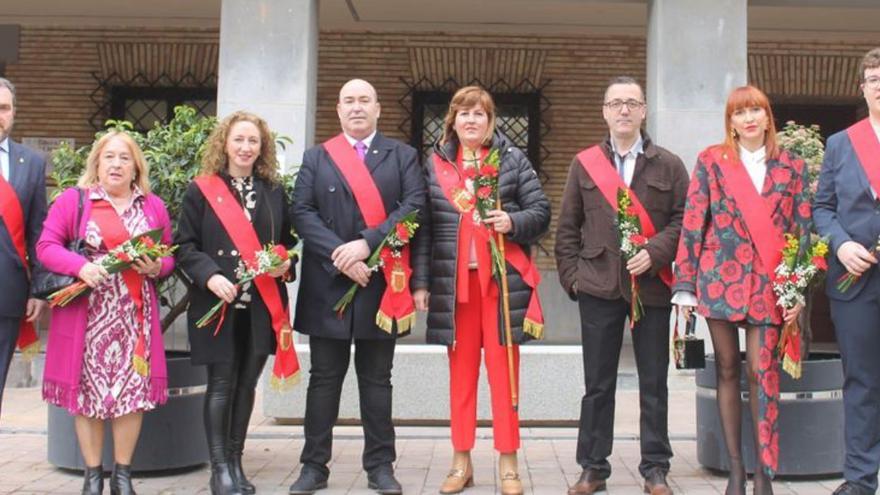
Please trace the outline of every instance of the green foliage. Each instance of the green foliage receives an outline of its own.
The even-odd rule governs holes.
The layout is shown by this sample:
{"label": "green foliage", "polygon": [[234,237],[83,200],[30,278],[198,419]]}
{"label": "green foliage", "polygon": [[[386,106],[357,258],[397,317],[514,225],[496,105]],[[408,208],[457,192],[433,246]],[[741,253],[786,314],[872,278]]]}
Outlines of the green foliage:
{"label": "green foliage", "polygon": [[777,138],[781,147],[796,154],[804,160],[807,167],[806,171],[809,191],[815,195],[818,178],[824,156],[824,146],[818,125],[803,126],[792,121],[788,121],[783,129],[777,133]]}

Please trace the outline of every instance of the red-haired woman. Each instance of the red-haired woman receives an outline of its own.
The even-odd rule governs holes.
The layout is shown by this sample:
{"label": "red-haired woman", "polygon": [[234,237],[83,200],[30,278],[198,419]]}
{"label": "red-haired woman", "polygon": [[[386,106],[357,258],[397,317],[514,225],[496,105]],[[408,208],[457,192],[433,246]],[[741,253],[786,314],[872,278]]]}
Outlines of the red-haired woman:
{"label": "red-haired woman", "polygon": [[746,479],[741,453],[740,362],[738,328],[745,328],[750,401],[756,450],[754,494],[772,494],[771,480],[778,466],[778,408],[779,378],[776,351],[781,324],[794,320],[801,308],[782,311],[772,290],[771,275],[779,262],[784,232],[799,235],[809,232],[810,206],[806,192],[804,162],[778,146],[772,112],[767,96],[754,86],[736,88],[728,98],[725,114],[725,143],[707,148],[699,156],[688,191],[682,232],[676,262],[673,303],[683,308],[687,316],[693,309],[706,318],[714,347],[718,380],[718,405],[729,458],[730,474],[726,494],[744,494]]}

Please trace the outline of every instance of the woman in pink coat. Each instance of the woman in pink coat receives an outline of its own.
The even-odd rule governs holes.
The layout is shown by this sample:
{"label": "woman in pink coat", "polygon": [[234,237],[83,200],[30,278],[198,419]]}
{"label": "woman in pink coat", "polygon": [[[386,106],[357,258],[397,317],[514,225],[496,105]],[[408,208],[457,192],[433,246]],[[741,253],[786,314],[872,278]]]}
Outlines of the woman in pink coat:
{"label": "woman in pink coat", "polygon": [[[114,224],[125,235],[131,236],[162,227],[162,243],[171,243],[171,223],[163,201],[150,192],[147,164],[139,147],[127,133],[110,131],[93,145],[84,173],[77,186],[62,193],[49,210],[37,248],[37,258],[48,271],[78,277],[93,290],[62,307],[53,308],[48,340],[42,397],[48,402],[66,409],[74,416],[77,436],[86,467],[82,494],[100,494],[103,488],[101,455],[105,419],[112,422],[115,465],[110,483],[112,494],[133,494],[130,473],[130,463],[139,434],[143,413],[167,400],[167,377],[155,282],[173,271],[174,257],[136,260],[131,272],[124,277],[122,273],[110,274],[100,265],[100,259],[108,253],[107,238]],[[67,246],[76,239],[85,240],[85,256],[69,250]],[[149,366],[134,366],[136,352]]]}

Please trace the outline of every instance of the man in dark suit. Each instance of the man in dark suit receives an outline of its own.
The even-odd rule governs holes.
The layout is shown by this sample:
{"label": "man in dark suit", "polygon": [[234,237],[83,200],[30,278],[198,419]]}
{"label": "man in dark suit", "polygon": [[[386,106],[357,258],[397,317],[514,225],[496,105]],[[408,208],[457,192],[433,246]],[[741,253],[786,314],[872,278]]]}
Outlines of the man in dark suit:
{"label": "man in dark suit", "polygon": [[[388,334],[376,325],[376,316],[386,284],[381,274],[376,275],[367,267],[366,260],[403,216],[423,207],[426,190],[416,151],[411,147],[386,137],[376,131],[380,108],[375,89],[366,81],[355,79],[346,83],[340,91],[337,109],[343,134],[306,151],[295,185],[293,213],[296,231],[304,241],[302,270],[294,329],[310,336],[311,365],[304,426],[305,444],[300,459],[303,465],[299,477],[289,490],[290,494],[307,494],[327,486],[332,443],[332,429],[337,419],[343,381],[349,364],[351,346],[354,342],[361,414],[365,439],[363,466],[367,472],[369,487],[385,494],[401,494],[401,486],[394,477],[392,465],[396,458],[394,429],[391,420],[392,401],[391,372],[397,329]],[[360,285],[354,299],[339,317],[333,307],[353,283]],[[373,186],[374,204],[364,205],[364,186]],[[381,222],[373,226],[365,219],[373,217],[378,208]],[[361,173],[360,180],[352,180],[351,169]]]}
{"label": "man in dark suit", "polygon": [[[666,478],[672,453],[667,433],[670,290],[660,275],[669,269],[676,253],[688,183],[687,171],[679,158],[665,149],[655,145],[640,127],[646,115],[643,89],[633,78],[621,77],[612,80],[605,93],[603,114],[610,134],[604,142],[580,153],[572,163],[563,194],[555,247],[560,282],[573,299],[578,301],[581,315],[583,359],[586,392],[582,400],[576,458],[583,470],[579,481],[569,489],[569,494],[589,494],[604,490],[611,468],[607,459],[612,450],[616,379],[625,321],[631,312],[631,276],[638,277],[639,292],[644,311],[640,320],[631,327],[639,382],[641,414],[640,424],[641,454],[640,473],[645,479],[645,491],[654,494],[671,494]],[[656,231],[641,251],[627,261],[622,258],[615,220],[617,188],[625,185],[640,200]],[[644,219],[641,232],[648,235]]]}
{"label": "man in dark suit", "polygon": [[[14,85],[5,78],[0,78],[0,173],[14,193],[2,198],[3,204],[15,200],[21,209],[22,223],[17,226],[12,225],[8,214],[0,210],[0,252],[0,340],[0,410],[2,410],[2,397],[7,375],[19,335],[19,330],[23,319],[32,323],[36,321],[46,306],[45,302],[30,296],[28,270],[33,270],[36,260],[35,249],[47,211],[45,184],[45,159],[36,152],[11,140],[10,135],[14,123],[16,98]],[[28,268],[23,262],[15,244],[16,232],[23,232]]]}
{"label": "man in dark suit", "polygon": [[[880,47],[865,55],[860,68],[861,89],[869,110],[869,117],[847,129],[831,136],[828,140],[813,209],[814,220],[819,234],[830,238],[831,253],[827,278],[827,291],[844,369],[844,407],[846,454],[844,468],[845,482],[833,493],[862,495],[873,494],[877,491],[880,459],[880,324],[880,276],[877,272],[877,248],[880,237],[880,205],[877,195],[880,190],[880,177],[872,177],[880,168]],[[859,278],[849,289],[842,292],[837,288],[837,281],[847,273]]]}

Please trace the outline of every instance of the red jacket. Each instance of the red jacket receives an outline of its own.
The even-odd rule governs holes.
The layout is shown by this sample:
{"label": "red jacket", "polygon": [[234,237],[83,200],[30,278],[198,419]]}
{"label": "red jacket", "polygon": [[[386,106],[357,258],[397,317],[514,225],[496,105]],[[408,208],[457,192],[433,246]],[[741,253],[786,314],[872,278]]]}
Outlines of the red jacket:
{"label": "red jacket", "polygon": [[[729,321],[746,321],[750,324],[781,324],[781,314],[772,286],[748,233],[747,227],[736,207],[733,197],[719,167],[707,149],[699,156],[688,191],[681,235],[675,266],[675,279],[673,291],[695,292],[698,302],[697,312],[705,317]],[[772,212],[772,222],[783,232],[806,235],[810,232],[811,210],[802,160],[783,150],[778,158],[766,160],[767,171],[761,195]],[[777,267],[770,267],[770,273]]]}

